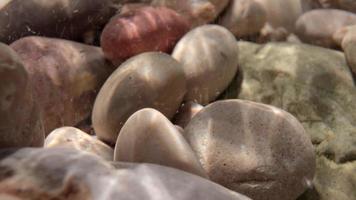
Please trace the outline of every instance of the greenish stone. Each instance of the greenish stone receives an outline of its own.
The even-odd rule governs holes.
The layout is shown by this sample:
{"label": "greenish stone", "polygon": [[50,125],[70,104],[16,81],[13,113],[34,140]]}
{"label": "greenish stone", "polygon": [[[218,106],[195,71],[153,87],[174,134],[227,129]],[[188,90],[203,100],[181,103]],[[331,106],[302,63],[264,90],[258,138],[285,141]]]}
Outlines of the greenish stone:
{"label": "greenish stone", "polygon": [[[302,199],[343,200],[355,200],[356,173],[347,173],[356,171],[356,91],[350,70],[345,60],[344,54],[341,52],[304,44],[280,43],[271,43],[264,45],[259,45],[247,42],[238,42],[239,50],[239,65],[240,71],[239,75],[223,95],[221,99],[237,98],[270,104],[283,109],[294,115],[303,125],[305,129],[310,136],[318,155],[317,170],[314,182],[315,192],[307,192]],[[345,164],[348,171],[344,173]],[[353,186],[354,190],[347,189]]]}

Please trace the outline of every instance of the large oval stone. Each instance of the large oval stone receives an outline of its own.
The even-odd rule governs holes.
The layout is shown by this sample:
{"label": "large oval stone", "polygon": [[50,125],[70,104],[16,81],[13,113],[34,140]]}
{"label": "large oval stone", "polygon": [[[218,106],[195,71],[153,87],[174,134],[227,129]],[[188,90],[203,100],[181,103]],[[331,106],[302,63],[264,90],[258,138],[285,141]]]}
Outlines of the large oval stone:
{"label": "large oval stone", "polygon": [[175,60],[167,54],[155,52],[148,52],[131,58],[124,63],[110,76],[101,89],[95,101],[92,116],[93,126],[98,138],[110,143],[115,143],[120,130],[123,125],[130,116],[135,112],[143,108],[149,107],[154,108],[163,113],[166,117],[171,118],[175,114],[181,103],[186,90],[186,84],[182,66]]}
{"label": "large oval stone", "polygon": [[207,106],[197,114],[193,118],[185,129],[185,136],[195,152],[196,152],[203,167],[207,172],[210,179],[228,188],[242,193],[256,200],[292,200],[297,198],[307,187],[313,178],[315,169],[315,155],[313,147],[309,137],[305,132],[303,126],[290,114],[280,109],[267,105],[241,100],[226,100],[215,102]]}

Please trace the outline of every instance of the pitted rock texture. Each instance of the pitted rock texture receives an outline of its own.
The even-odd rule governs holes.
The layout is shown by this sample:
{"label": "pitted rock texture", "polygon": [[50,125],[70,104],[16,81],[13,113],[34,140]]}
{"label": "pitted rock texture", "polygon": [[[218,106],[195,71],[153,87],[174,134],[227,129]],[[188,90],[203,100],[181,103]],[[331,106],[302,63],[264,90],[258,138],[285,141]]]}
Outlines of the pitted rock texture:
{"label": "pitted rock texture", "polygon": [[307,188],[309,183],[313,179],[315,167],[315,156],[314,149],[308,135],[305,133],[304,129],[297,119],[288,113],[273,106],[241,100],[225,100],[215,102],[207,106],[194,116],[185,129],[185,136],[200,160],[210,179],[228,188],[246,195],[256,200],[291,200],[295,199]]}

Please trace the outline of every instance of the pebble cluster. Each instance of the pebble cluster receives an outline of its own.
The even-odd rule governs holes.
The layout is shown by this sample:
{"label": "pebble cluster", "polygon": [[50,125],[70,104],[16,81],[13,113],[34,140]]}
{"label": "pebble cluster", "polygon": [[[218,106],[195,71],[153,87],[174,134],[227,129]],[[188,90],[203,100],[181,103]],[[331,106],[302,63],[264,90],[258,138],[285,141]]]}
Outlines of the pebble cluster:
{"label": "pebble cluster", "polygon": [[0,3],[0,127],[0,199],[9,200],[112,200],[116,199],[131,200],[250,200],[356,200],[356,123],[356,90],[353,77],[356,72],[356,3],[345,0],[97,0],[53,0],[49,1],[27,0],[6,0]]}

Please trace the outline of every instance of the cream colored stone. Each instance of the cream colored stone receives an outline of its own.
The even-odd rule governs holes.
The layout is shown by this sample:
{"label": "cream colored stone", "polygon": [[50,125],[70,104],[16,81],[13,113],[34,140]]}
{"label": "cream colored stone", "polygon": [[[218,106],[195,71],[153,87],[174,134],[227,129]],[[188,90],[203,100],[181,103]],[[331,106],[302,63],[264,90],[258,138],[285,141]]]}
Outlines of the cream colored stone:
{"label": "cream colored stone", "polygon": [[144,163],[150,163],[168,166],[186,171],[203,177],[207,177],[205,172],[196,157],[193,151],[180,132],[164,115],[153,109],[148,108],[137,111],[129,118],[121,130],[116,143],[114,159],[116,161]]}
{"label": "cream colored stone", "polygon": [[128,118],[135,112],[143,108],[151,107],[156,109],[163,113],[166,117],[171,118],[175,114],[182,102],[186,89],[186,83],[181,64],[168,55],[163,53],[153,52],[149,52],[138,55],[128,60],[119,67],[108,79],[100,91],[95,101],[92,116],[93,127],[99,139],[103,140],[110,143],[115,143],[121,128]]}
{"label": "cream colored stone", "polygon": [[238,64],[236,38],[226,28],[216,25],[205,25],[196,28],[186,34],[177,44],[172,54],[173,57],[182,63],[187,82],[187,93],[185,97],[185,101],[194,101],[204,105],[212,101],[221,94],[224,89],[228,86],[237,72]]}

